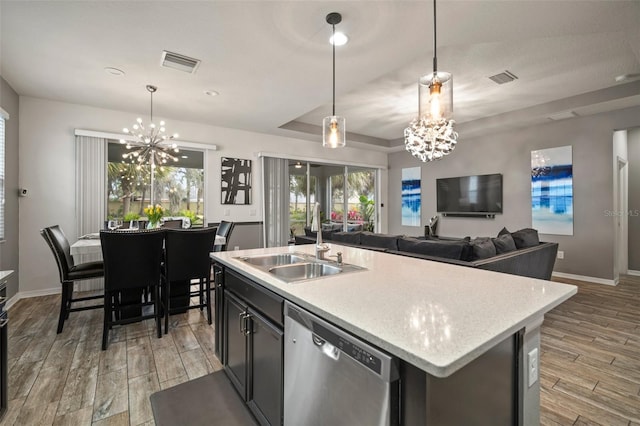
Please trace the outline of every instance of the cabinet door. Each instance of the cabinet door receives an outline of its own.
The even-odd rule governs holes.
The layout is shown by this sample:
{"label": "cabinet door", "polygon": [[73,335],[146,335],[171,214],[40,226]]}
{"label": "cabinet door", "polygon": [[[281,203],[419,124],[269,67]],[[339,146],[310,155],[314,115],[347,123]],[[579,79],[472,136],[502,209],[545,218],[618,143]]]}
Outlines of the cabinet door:
{"label": "cabinet door", "polygon": [[245,332],[248,321],[244,318],[247,314],[247,307],[241,301],[228,291],[224,291],[224,361],[225,371],[236,388],[242,397],[246,400],[247,366],[247,339]]}
{"label": "cabinet door", "polygon": [[283,330],[255,311],[249,308],[250,321],[249,340],[249,359],[250,371],[247,401],[249,407],[261,424],[266,425],[282,425],[283,411]]}

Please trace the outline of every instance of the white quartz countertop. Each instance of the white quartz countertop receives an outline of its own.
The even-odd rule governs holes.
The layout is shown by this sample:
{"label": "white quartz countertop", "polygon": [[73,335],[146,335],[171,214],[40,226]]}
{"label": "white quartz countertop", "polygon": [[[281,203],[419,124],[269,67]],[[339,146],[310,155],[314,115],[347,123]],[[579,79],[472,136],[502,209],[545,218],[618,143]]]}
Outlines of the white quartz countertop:
{"label": "white quartz countertop", "polygon": [[577,292],[576,286],[384,253],[332,244],[330,254],[343,253],[343,262],[368,268],[364,271],[346,273],[287,284],[269,273],[248,264],[236,257],[273,253],[296,252],[314,253],[314,245],[308,245],[211,253],[211,257],[296,304],[437,377],[447,377],[506,338],[542,316]]}
{"label": "white quartz countertop", "polygon": [[3,270],[5,271],[0,271],[0,281],[3,280],[13,274],[14,271],[12,270]]}

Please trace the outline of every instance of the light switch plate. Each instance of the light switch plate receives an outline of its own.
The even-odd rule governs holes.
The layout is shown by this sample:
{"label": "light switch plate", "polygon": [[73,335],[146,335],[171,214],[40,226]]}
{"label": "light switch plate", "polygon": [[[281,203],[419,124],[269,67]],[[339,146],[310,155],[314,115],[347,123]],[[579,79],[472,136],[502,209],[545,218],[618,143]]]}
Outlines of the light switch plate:
{"label": "light switch plate", "polygon": [[539,365],[538,348],[534,348],[529,352],[527,357],[528,377],[528,386],[530,387],[537,382],[539,374]]}

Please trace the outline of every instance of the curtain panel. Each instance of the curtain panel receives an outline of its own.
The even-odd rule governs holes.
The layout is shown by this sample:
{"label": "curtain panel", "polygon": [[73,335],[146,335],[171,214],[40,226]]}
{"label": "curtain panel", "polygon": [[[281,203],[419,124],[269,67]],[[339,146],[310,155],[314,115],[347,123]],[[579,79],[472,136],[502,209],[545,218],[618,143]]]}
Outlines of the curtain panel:
{"label": "curtain panel", "polygon": [[[76,235],[79,237],[86,234],[97,232],[103,228],[107,210],[106,205],[107,169],[107,139],[102,138],[77,135],[75,139],[75,185]],[[104,288],[104,278],[98,278],[84,281],[78,284],[78,289],[82,291],[96,290]],[[101,254],[94,255],[81,255],[74,258],[75,263],[102,260]]]}
{"label": "curtain panel", "polygon": [[288,160],[286,159],[267,157],[262,157],[263,182],[264,222],[264,239],[266,247],[270,247],[287,246],[290,234],[289,223],[289,210],[290,196],[289,179]]}

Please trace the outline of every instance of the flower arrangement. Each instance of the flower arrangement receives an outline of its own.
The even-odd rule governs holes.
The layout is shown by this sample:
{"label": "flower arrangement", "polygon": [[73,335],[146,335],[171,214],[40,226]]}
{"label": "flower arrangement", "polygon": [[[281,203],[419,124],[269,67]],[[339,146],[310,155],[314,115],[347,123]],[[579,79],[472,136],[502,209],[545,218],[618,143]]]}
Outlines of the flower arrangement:
{"label": "flower arrangement", "polygon": [[150,205],[143,210],[149,220],[149,224],[158,224],[164,215],[165,211],[161,205],[157,204],[154,206]]}

